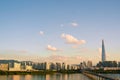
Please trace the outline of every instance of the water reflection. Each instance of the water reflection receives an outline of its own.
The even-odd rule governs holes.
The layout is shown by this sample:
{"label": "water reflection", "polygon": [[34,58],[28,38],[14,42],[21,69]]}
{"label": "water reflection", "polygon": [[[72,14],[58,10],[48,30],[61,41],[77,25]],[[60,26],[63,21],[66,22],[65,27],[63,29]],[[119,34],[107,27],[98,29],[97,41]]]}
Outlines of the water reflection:
{"label": "water reflection", "polygon": [[32,80],[32,76],[31,75],[27,75],[26,74],[25,79],[22,80]]}
{"label": "water reflection", "polygon": [[19,75],[14,75],[12,80],[21,80]]}
{"label": "water reflection", "polygon": [[46,80],[49,80],[50,79],[50,75],[47,74],[46,76]]}
{"label": "water reflection", "polygon": [[56,73],[58,74],[54,74],[40,75],[7,75],[9,76],[4,75],[0,75],[0,80],[91,80],[89,79],[85,76],[81,74],[64,74]]}
{"label": "water reflection", "polygon": [[0,80],[8,80],[6,75],[0,75]]}

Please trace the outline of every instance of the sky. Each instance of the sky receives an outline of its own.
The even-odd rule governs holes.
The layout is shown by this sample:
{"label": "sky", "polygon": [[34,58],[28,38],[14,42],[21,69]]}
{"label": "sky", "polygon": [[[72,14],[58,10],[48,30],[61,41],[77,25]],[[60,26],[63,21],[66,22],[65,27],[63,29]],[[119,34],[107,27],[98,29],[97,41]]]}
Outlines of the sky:
{"label": "sky", "polygon": [[74,64],[90,60],[94,63],[101,61],[101,53],[102,39],[104,39],[107,58],[107,60],[113,60],[120,61],[119,55],[120,51],[120,35],[119,37],[120,31],[120,0],[0,0],[0,59],[7,59],[24,60],[28,60],[38,62],[48,61],[55,62],[53,61],[60,62],[65,62],[70,64]]}

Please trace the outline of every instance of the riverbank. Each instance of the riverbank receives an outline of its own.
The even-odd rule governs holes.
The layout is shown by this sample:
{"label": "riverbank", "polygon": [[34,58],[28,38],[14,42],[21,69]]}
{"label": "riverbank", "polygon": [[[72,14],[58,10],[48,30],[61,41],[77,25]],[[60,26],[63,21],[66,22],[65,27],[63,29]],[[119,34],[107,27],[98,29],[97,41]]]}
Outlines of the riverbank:
{"label": "riverbank", "polygon": [[[34,75],[35,74],[42,74],[40,75],[49,74],[60,73],[64,74],[68,74],[81,73],[81,71],[79,70],[62,70],[56,71],[44,70],[40,70],[38,71],[0,71],[0,75],[17,75],[22,74],[20,75],[24,74],[22,75],[30,74]],[[120,74],[120,70],[89,70],[90,72],[104,74]]]}
{"label": "riverbank", "polygon": [[80,73],[80,71],[76,70],[67,70],[53,71],[44,70],[41,70],[37,71],[0,71],[0,75],[20,75],[33,74],[31,75],[38,74],[42,74],[40,75],[49,74],[60,73],[65,74],[69,74],[76,73]]}
{"label": "riverbank", "polygon": [[99,69],[101,70],[88,70],[91,72],[104,74],[120,74],[120,70],[105,70]]}

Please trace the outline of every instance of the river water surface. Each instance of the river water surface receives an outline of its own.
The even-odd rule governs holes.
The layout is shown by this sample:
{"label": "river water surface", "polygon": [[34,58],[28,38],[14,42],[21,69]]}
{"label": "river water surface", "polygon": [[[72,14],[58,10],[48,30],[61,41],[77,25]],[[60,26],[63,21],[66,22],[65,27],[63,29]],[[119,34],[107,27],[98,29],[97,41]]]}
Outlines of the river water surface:
{"label": "river water surface", "polygon": [[61,74],[57,73],[59,74],[54,74],[40,75],[7,75],[9,76],[4,75],[0,75],[0,80],[92,80],[82,74]]}
{"label": "river water surface", "polygon": [[[54,74],[40,75],[0,75],[0,80],[92,80],[82,74],[64,74],[56,73],[58,74]],[[120,80],[120,74],[102,74],[102,75],[110,77],[119,79]]]}

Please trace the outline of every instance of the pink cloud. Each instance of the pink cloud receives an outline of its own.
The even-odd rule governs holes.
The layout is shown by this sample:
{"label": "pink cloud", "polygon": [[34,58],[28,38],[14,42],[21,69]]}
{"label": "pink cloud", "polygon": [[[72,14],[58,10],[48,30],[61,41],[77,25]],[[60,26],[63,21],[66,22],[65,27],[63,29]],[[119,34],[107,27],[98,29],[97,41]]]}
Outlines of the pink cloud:
{"label": "pink cloud", "polygon": [[79,40],[71,35],[67,34],[62,34],[61,37],[66,40],[66,43],[71,44],[77,44],[82,45],[80,44],[85,44],[87,42],[84,40]]}
{"label": "pink cloud", "polygon": [[50,45],[48,45],[47,48],[47,50],[54,51],[58,51],[58,49],[57,48]]}

